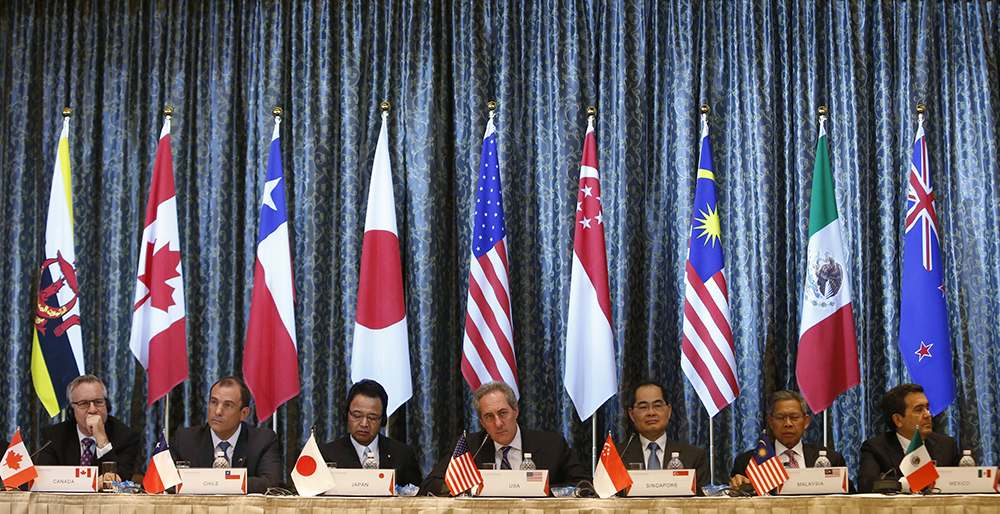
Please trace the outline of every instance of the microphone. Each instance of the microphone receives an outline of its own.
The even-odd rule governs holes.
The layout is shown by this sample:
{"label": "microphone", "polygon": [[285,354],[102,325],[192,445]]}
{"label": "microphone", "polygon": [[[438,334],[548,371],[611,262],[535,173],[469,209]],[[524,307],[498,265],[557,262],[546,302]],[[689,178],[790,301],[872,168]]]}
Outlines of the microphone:
{"label": "microphone", "polygon": [[629,438],[626,444],[620,452],[620,455],[624,456],[626,453],[629,446],[634,438],[635,434],[631,433]]}
{"label": "microphone", "polygon": [[890,473],[895,476],[897,471],[894,468],[880,475],[880,479],[874,482],[873,488],[873,492],[877,493],[888,494],[897,493],[901,492],[902,487],[897,478],[896,480],[888,479],[886,478]]}
{"label": "microphone", "polygon": [[49,440],[48,440],[32,454],[29,457],[33,462],[35,458],[39,453],[39,452],[45,448],[51,443],[51,439]]}
{"label": "microphone", "polygon": [[758,496],[754,487],[751,483],[747,482],[740,485],[738,490],[746,496]]}
{"label": "microphone", "polygon": [[475,460],[479,453],[483,448],[488,440],[492,440],[488,432],[485,436],[483,441],[480,446],[473,455],[472,458],[473,462],[475,462]]}

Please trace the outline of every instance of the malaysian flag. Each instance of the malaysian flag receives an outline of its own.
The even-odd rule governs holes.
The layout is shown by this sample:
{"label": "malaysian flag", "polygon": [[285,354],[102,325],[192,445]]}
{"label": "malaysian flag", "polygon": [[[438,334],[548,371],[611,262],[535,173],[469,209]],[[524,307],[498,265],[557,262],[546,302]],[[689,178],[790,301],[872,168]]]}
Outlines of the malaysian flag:
{"label": "malaysian flag", "polygon": [[495,131],[491,112],[483,142],[476,199],[465,328],[461,369],[467,382],[474,391],[483,383],[496,380],[505,381],[519,395],[513,346],[507,254],[505,239],[506,235]]}
{"label": "malaysian flag", "polygon": [[786,481],[789,477],[767,436],[760,438],[746,469],[746,473],[758,495],[762,496]]}
{"label": "malaysian flag", "polygon": [[465,433],[463,433],[458,442],[445,474],[445,480],[447,485],[453,496],[470,489],[482,483],[483,479],[472,458],[467,442]]}
{"label": "malaysian flag", "polygon": [[721,226],[715,191],[715,178],[710,154],[707,119],[703,116],[701,153],[694,204],[694,210],[685,277],[686,290],[684,312],[681,367],[712,417],[735,399],[740,394],[736,378],[734,349],[721,240]]}
{"label": "malaysian flag", "polygon": [[934,200],[934,193],[929,170],[924,132],[921,118],[914,144],[912,161],[908,177],[908,193],[901,288],[900,325],[899,347],[913,381],[923,386],[933,415],[940,413],[954,400],[955,390],[947,304],[943,279],[943,263]]}

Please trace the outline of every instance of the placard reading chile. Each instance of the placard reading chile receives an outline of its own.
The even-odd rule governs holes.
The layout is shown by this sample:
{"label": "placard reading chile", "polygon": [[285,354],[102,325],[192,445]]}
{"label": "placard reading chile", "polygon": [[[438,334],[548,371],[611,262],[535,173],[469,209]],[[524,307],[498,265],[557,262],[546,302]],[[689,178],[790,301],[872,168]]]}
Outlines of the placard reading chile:
{"label": "placard reading chile", "polygon": [[390,469],[357,469],[341,468],[330,470],[335,483],[334,487],[326,491],[323,495],[342,496],[393,496],[395,491],[394,470]]}
{"label": "placard reading chile", "polygon": [[627,489],[626,495],[630,497],[688,496],[692,496],[697,493],[695,480],[696,470],[692,469],[663,469],[659,470],[632,470],[628,472],[633,482],[632,486]]}
{"label": "placard reading chile", "polygon": [[831,467],[827,468],[785,468],[790,478],[778,487],[778,494],[785,495],[811,495],[834,494],[845,494],[849,492],[848,472],[846,467]]}
{"label": "placard reading chile", "polygon": [[223,495],[246,494],[246,478],[247,470],[243,468],[186,468],[178,470],[182,481],[177,487],[177,494],[218,494]]}
{"label": "placard reading chile", "polygon": [[98,470],[96,466],[34,466],[39,476],[30,483],[29,490],[33,492],[80,492],[93,493],[98,491]]}

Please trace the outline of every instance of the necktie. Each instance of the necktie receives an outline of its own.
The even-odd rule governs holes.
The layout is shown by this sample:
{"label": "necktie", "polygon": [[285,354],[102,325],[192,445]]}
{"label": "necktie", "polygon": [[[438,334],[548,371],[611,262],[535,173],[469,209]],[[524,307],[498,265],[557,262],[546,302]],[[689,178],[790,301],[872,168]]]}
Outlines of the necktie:
{"label": "necktie", "polygon": [[95,460],[94,448],[96,444],[95,440],[91,438],[83,438],[84,449],[81,454],[80,463],[81,466],[90,466],[94,465],[96,458]]}
{"label": "necktie", "polygon": [[222,453],[222,457],[224,457],[228,465],[232,464],[231,463],[228,454],[227,450],[232,445],[227,441],[222,441],[218,444],[218,448]]}
{"label": "necktie", "polygon": [[795,457],[795,453],[793,449],[789,449],[782,453],[788,456],[789,460],[787,466],[789,468],[796,469],[800,467],[800,466]]}
{"label": "necktie", "polygon": [[500,469],[504,470],[508,470],[512,469],[512,468],[508,459],[508,453],[512,446],[503,446],[502,448],[503,454]]}
{"label": "necktie", "polygon": [[647,464],[647,470],[657,470],[661,469],[660,461],[657,455],[657,451],[659,450],[659,445],[655,442],[651,442],[648,444],[648,448],[650,451],[650,455]]}

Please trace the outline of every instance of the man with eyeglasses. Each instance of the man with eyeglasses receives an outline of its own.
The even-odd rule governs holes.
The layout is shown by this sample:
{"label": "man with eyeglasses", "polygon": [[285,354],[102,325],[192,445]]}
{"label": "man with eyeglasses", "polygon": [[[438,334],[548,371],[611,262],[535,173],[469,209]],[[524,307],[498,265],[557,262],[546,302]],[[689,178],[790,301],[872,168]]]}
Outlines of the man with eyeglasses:
{"label": "man with eyeglasses", "polygon": [[672,413],[672,406],[665,399],[664,391],[661,385],[652,381],[644,381],[631,389],[626,399],[627,415],[631,423],[626,422],[626,431],[629,435],[628,439],[616,445],[626,466],[635,469],[646,469],[650,470],[665,469],[671,458],[672,452],[678,452],[680,461],[685,469],[695,469],[697,495],[704,496],[702,488],[712,483],[708,456],[706,452],[698,447],[672,440],[666,436],[666,429]]}
{"label": "man with eyeglasses", "polygon": [[335,463],[338,468],[358,469],[363,467],[367,455],[371,453],[379,469],[395,469],[395,484],[403,485],[410,484],[419,485],[422,479],[422,472],[417,462],[414,450],[408,445],[379,433],[387,420],[385,408],[388,402],[388,397],[384,387],[374,380],[365,379],[355,383],[349,390],[345,415],[349,435],[318,447],[325,461]]}
{"label": "man with eyeglasses", "polygon": [[[773,393],[767,405],[769,434],[778,457],[786,468],[796,468],[813,467],[819,455],[819,450],[824,450],[833,467],[847,466],[841,453],[822,446],[802,442],[801,437],[811,421],[805,400],[799,393],[788,390]],[[749,479],[745,476],[745,471],[754,450],[739,455],[734,461],[730,486],[736,488],[745,483],[749,483]],[[853,493],[853,483],[850,487]]]}
{"label": "man with eyeglasses", "polygon": [[207,424],[199,426],[176,429],[170,442],[170,451],[174,461],[189,461],[191,468],[212,468],[217,455],[226,459],[229,468],[247,468],[247,493],[265,493],[269,488],[282,486],[283,475],[280,458],[277,436],[269,427],[251,427],[244,422],[250,413],[251,394],[244,382],[236,377],[230,376],[221,379],[211,387],[207,413]]}
{"label": "man with eyeglasses", "polygon": [[117,480],[123,479],[130,480],[137,469],[137,460],[141,445],[139,434],[109,414],[110,406],[106,387],[98,377],[89,374],[78,377],[68,384],[66,394],[74,417],[55,425],[49,426],[41,430],[39,444],[43,446],[34,462],[37,465],[97,466],[105,462],[116,462]]}
{"label": "man with eyeglasses", "polygon": [[[474,460],[478,468],[483,468],[488,464],[495,469],[519,469],[525,454],[530,453],[536,468],[548,470],[550,487],[587,485],[592,481],[591,473],[577,458],[564,438],[558,434],[521,428],[517,421],[519,411],[516,397],[510,386],[500,380],[481,384],[474,394],[473,406],[484,430],[467,435],[467,444],[475,456]],[[445,456],[423,482],[420,488],[420,495],[449,495],[444,478],[451,456],[453,445],[445,451]]]}

